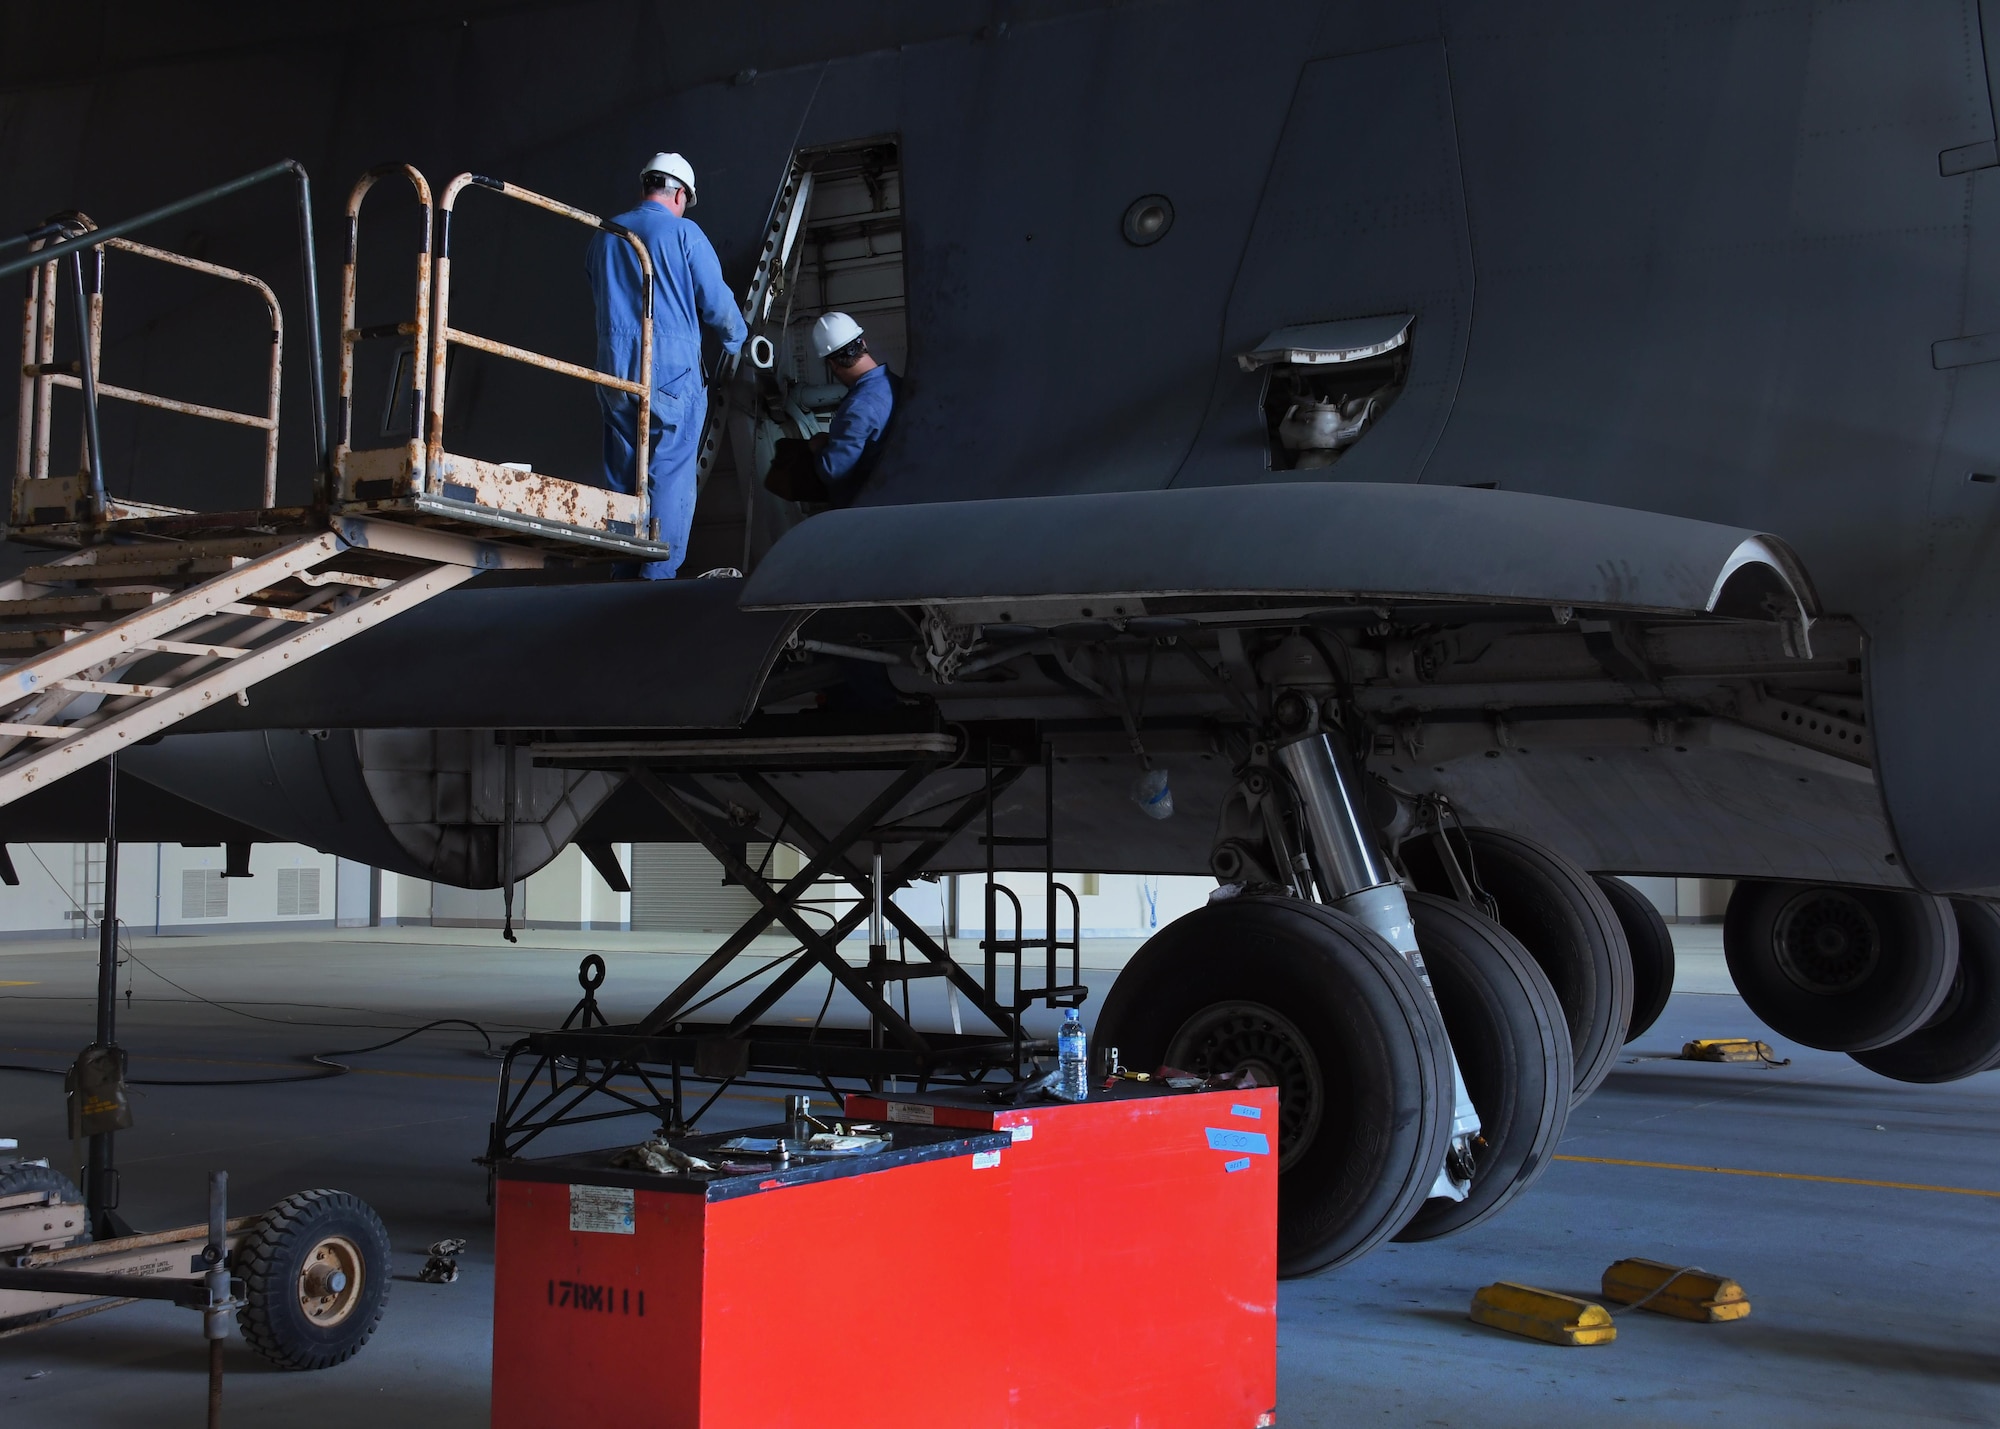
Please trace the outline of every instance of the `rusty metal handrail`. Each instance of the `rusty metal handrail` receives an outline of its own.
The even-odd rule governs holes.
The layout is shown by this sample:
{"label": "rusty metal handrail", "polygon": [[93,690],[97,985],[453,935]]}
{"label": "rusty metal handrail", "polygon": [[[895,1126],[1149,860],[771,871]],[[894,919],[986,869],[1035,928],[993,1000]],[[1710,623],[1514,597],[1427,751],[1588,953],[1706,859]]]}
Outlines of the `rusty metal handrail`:
{"label": "rusty metal handrail", "polygon": [[[305,295],[306,344],[314,431],[316,469],[324,476],[331,455],[324,400],[317,276],[309,176],[296,160],[281,160],[259,170],[94,231],[78,232],[71,226],[53,222],[7,241],[4,247],[27,241],[32,250],[23,257],[0,259],[0,278],[42,267],[66,256],[78,255],[77,269],[80,277],[82,251],[275,178],[289,177],[294,181],[302,283]],[[90,365],[82,372],[90,422],[95,418]],[[102,491],[97,494],[102,510]]]}
{"label": "rusty metal handrail", "polygon": [[[438,203],[439,227],[433,269],[435,311],[429,369],[432,375],[424,490],[437,495],[442,485],[443,428],[448,345],[454,343],[637,396],[639,404],[636,425],[634,488],[639,504],[635,529],[658,540],[658,516],[652,512],[647,478],[653,361],[652,322],[654,271],[645,243],[627,229],[599,216],[498,179],[466,172],[449,181]],[[646,286],[641,311],[641,370],[637,383],[452,327],[449,321],[452,215],[458,195],[469,186],[478,186],[625,239],[637,254]]]}
{"label": "rusty metal handrail", "polygon": [[[16,488],[39,466],[46,470],[49,415],[49,386],[36,376],[37,369],[53,360],[55,312],[53,275],[46,276],[43,266],[34,266],[26,271],[18,411],[15,474]],[[46,240],[36,239],[31,245],[38,253],[46,244]]]}
{"label": "rusty metal handrail", "polygon": [[[37,261],[37,256],[59,241],[81,240],[97,228],[88,215],[72,211],[56,215],[24,238],[31,246],[25,295],[17,437],[15,495],[19,495],[20,483],[36,473],[46,475],[52,438],[52,404],[57,286],[60,281],[60,257]],[[89,362],[79,363],[85,401],[80,436],[79,468],[89,471],[95,508],[102,513],[105,497],[97,418],[95,375],[101,355],[101,325],[88,320],[101,312],[102,247],[93,252],[94,265],[91,284],[85,285],[82,250],[69,253],[78,344],[88,348]]]}
{"label": "rusty metal handrail", "polygon": [[[371,168],[356,182],[347,205],[347,243],[342,275],[340,358],[338,378],[337,437],[333,458],[336,479],[344,476],[352,442],[354,348],[358,341],[387,336],[411,336],[412,389],[411,426],[408,455],[412,473],[425,488],[425,435],[431,323],[433,210],[431,189],[421,172],[409,164],[390,163]],[[420,227],[416,266],[414,320],[384,328],[359,329],[356,324],[357,307],[358,223],[362,202],[379,179],[399,174],[406,178],[416,192],[420,208]]]}
{"label": "rusty metal handrail", "polygon": [[[90,247],[100,264],[96,283],[87,291],[90,372],[97,375],[93,395],[264,431],[265,449],[262,491],[264,508],[275,506],[281,392],[283,324],[281,308],[271,287],[253,275],[114,236]],[[184,400],[104,382],[101,378],[103,315],[102,255],[107,248],[251,287],[263,299],[271,320],[271,361],[266,413],[261,416]],[[23,334],[21,422],[17,442],[16,481],[49,477],[52,389],[58,386],[84,390],[83,363],[57,364],[53,359],[59,258],[35,267],[27,287]],[[101,462],[85,443],[95,487],[102,484]]]}

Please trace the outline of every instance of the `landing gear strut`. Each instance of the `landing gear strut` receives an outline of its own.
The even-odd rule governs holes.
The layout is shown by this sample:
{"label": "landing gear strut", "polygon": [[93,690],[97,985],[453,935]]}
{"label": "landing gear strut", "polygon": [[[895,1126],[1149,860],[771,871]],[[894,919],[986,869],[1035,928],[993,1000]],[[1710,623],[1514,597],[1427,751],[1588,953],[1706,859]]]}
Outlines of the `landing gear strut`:
{"label": "landing gear strut", "polygon": [[[1481,1040],[1481,1089],[1506,1131],[1482,1145],[1481,1111],[1458,1066],[1405,892],[1383,849],[1342,734],[1310,694],[1285,689],[1274,700],[1271,737],[1251,743],[1213,857],[1218,876],[1241,889],[1159,932],[1119,976],[1097,1024],[1099,1045],[1116,1045],[1135,1066],[1158,1061],[1209,1076],[1243,1077],[1280,1087],[1280,1269],[1292,1275],[1344,1264],[1408,1226],[1426,1203],[1447,1209],[1427,1219],[1425,1234],[1441,1235],[1486,1218],[1538,1172],[1561,1128],[1570,1082],[1568,1051],[1546,982],[1503,931],[1475,913],[1443,908],[1428,915],[1455,942],[1445,956],[1467,1034]],[[1479,1159],[1495,1157],[1483,1180]]]}
{"label": "landing gear strut", "polygon": [[[1291,738],[1277,746],[1276,755],[1298,794],[1301,819],[1311,840],[1311,868],[1325,901],[1378,934],[1408,961],[1428,990],[1429,984],[1407,900],[1363,805],[1364,794],[1338,731],[1321,731],[1317,706],[1307,695],[1287,691],[1273,704],[1276,722]],[[1452,1071],[1453,1111],[1450,1146],[1431,1195],[1463,1201],[1470,1188],[1479,1118],[1455,1058]]]}
{"label": "landing gear strut", "polygon": [[1439,1007],[1481,1122],[1470,1191],[1461,1201],[1432,1196],[1395,1238],[1400,1241],[1429,1240],[1469,1229],[1496,1216],[1534,1182],[1547,1167],[1566,1126],[1571,1097],[1572,1069],[1569,1038],[1555,990],[1527,950],[1505,929],[1464,904],[1425,894],[1410,894],[1409,902]]}

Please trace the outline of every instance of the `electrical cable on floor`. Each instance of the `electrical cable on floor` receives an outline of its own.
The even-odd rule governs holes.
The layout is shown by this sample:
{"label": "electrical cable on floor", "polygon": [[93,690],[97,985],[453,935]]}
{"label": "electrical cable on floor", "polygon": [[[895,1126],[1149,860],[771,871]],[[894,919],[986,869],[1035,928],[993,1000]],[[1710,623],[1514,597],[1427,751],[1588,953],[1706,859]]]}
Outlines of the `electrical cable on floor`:
{"label": "electrical cable on floor", "polygon": [[[493,1041],[479,1024],[461,1018],[444,1018],[408,1030],[398,1037],[365,1047],[306,1054],[294,1058],[317,1064],[317,1070],[294,1075],[246,1078],[190,1079],[128,1078],[127,1085],[157,1087],[207,1087],[277,1085],[325,1080],[345,1075],[354,1069],[333,1059],[383,1050],[437,1027],[452,1025],[467,1027],[482,1035],[491,1054]],[[0,1063],[0,1071],[14,1071],[66,1077],[69,1070]]]}
{"label": "electrical cable on floor", "polygon": [[[223,1012],[251,1020],[285,1026],[395,1030],[401,1035],[366,1047],[305,1054],[303,1059],[316,1065],[316,1070],[294,1075],[252,1078],[192,1079],[128,1078],[132,1086],[179,1086],[202,1087],[277,1085],[325,1080],[345,1075],[354,1069],[333,1059],[360,1055],[386,1049],[435,1028],[450,1026],[467,1027],[482,1037],[487,1057],[497,1057],[489,1031],[477,1022],[461,1018],[442,1018],[408,1029],[384,1028],[377,1024],[319,1022],[262,1016],[213,1000],[181,984],[151,966],[131,949],[129,929],[114,928],[114,945],[124,958],[188,997]],[[31,843],[28,851],[86,922],[90,919],[86,909],[49,869]],[[0,1063],[0,1070],[66,1077],[70,1069],[56,1069],[20,1064]],[[128,974],[127,1008],[130,1004],[130,987]]]}
{"label": "electrical cable on floor", "polygon": [[[207,997],[179,983],[153,967],[131,950],[129,944],[120,944],[125,956],[156,978],[192,999],[226,1013],[251,1020],[283,1026],[341,1029],[404,1031],[408,1029],[392,1024],[323,1021],[272,1017],[246,1011],[239,1007]],[[440,1022],[462,1022],[479,1030],[482,1036],[487,1036],[483,1026],[460,1019],[448,1019]],[[490,1052],[492,1043],[489,1036],[486,1043]]]}

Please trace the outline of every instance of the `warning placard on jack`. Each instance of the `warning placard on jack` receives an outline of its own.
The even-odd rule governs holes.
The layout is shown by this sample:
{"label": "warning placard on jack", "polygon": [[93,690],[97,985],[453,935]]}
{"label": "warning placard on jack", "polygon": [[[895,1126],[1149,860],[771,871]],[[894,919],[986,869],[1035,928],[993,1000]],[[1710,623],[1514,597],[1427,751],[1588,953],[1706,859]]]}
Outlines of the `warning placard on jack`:
{"label": "warning placard on jack", "polygon": [[628,1187],[570,1184],[569,1189],[570,1202],[569,1225],[570,1231],[635,1235],[634,1210],[634,1191]]}

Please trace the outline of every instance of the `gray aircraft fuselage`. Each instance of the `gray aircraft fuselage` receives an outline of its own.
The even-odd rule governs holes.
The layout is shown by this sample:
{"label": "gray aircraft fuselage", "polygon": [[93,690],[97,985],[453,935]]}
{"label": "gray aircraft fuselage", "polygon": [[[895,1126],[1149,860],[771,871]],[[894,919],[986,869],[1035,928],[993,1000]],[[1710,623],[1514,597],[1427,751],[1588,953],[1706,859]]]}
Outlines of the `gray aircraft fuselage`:
{"label": "gray aircraft fuselage", "polygon": [[[2000,612],[2000,166],[1986,46],[2000,59],[2000,12],[1973,0],[1774,6],[1243,4],[767,6],[749,15],[607,3],[424,7],[328,18],[253,10],[168,35],[143,35],[117,6],[73,6],[3,61],[7,221],[18,229],[61,207],[117,217],[288,154],[316,175],[329,239],[345,180],[384,158],[491,173],[608,214],[630,204],[636,163],[660,147],[687,153],[701,176],[696,218],[736,284],[748,274],[778,182],[795,148],[893,136],[901,163],[909,395],[862,507],[1307,481],[1487,488],[1685,517],[1774,536],[1794,550],[1816,589],[1829,691],[1850,679],[1864,706],[1870,756],[1826,781],[1763,756],[1750,783],[1726,760],[1691,776],[1593,775],[1578,743],[1559,769],[1451,785],[1475,816],[1544,835],[1602,869],[1875,880],[1953,892],[2000,889],[2000,741],[1980,732],[2000,693],[1993,625]],[[618,653],[592,651],[558,709],[519,688],[599,593],[543,589],[455,595],[271,688],[237,722],[275,726],[663,727],[716,721],[678,713],[676,688],[705,680],[698,642],[627,628]],[[1410,314],[1407,374],[1394,404],[1330,469],[1273,471],[1260,376],[1236,360],[1276,328],[1387,314]],[[576,232],[467,203],[457,235],[455,301],[499,336],[587,361],[591,323]],[[466,450],[592,477],[598,437],[590,400],[495,365],[468,364],[447,410]],[[1116,764],[1078,800],[1079,864],[1204,868],[1211,792],[1193,739],[1180,829],[1136,827]],[[112,474],[114,490],[188,506],[227,505],[233,450],[154,427],[112,433],[146,445]],[[149,296],[112,320],[105,372],[166,380],[177,300]],[[246,202],[177,238],[221,261],[284,272],[286,233]],[[689,567],[736,562],[751,518],[733,474],[705,489]],[[1638,674],[1597,651],[1615,703],[1641,711],[1673,633],[1639,631]],[[1171,200],[1171,228],[1143,247],[1120,231],[1129,204],[1150,194]],[[773,636],[759,617],[750,684],[721,704],[748,714]],[[220,334],[193,329],[220,382],[243,376]],[[910,678],[903,692],[964,704],[999,698]],[[1421,785],[1433,760],[1392,755],[1370,768]],[[687,608],[682,594],[629,596],[661,621]],[[1394,633],[1380,637],[1381,690],[1399,689]],[[1080,698],[1030,671],[1022,699]],[[1476,688],[1477,641],[1444,651]],[[1508,677],[1505,704],[1538,704],[1521,693],[1548,671]],[[292,437],[285,480],[303,491],[302,441]]]}

